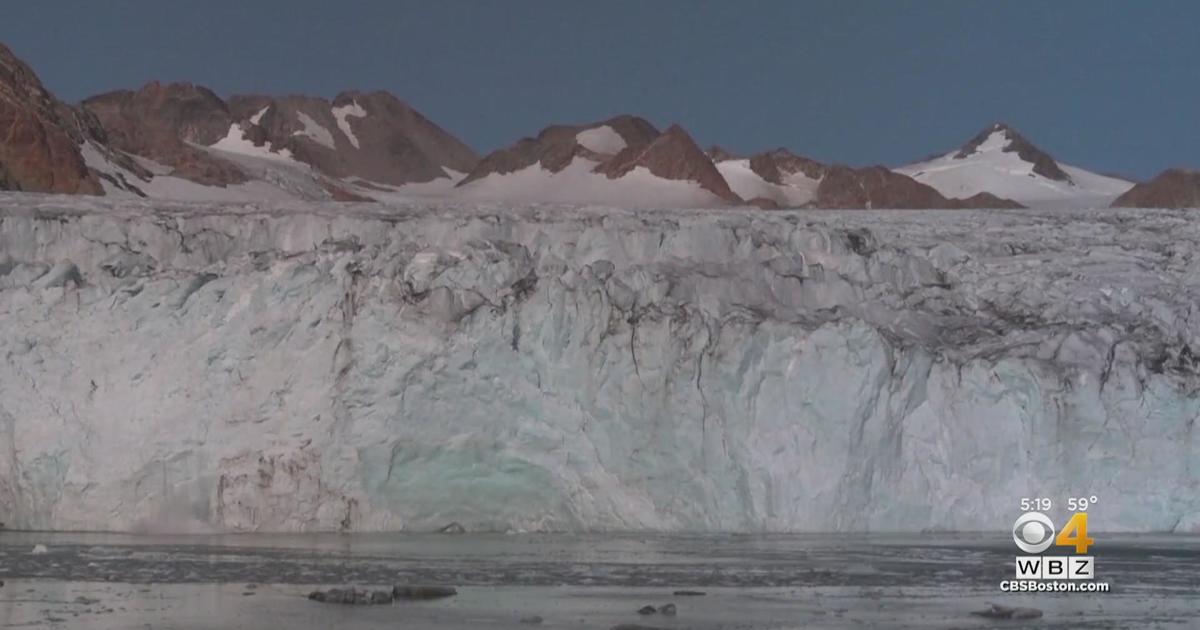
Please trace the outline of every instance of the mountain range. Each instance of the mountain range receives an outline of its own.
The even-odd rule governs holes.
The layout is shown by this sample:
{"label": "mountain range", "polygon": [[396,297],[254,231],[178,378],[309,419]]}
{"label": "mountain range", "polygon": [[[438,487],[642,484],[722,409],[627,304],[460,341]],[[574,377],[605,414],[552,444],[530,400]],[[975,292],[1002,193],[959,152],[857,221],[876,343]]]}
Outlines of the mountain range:
{"label": "mountain range", "polygon": [[743,157],[716,146],[703,151],[685,129],[675,124],[662,131],[645,119],[627,114],[587,124],[553,125],[483,157],[394,95],[386,92],[344,92],[331,99],[307,96],[234,95],[225,100],[206,87],[185,83],[150,83],[136,90],[118,90],[67,105],[47,91],[31,68],[0,43],[0,190],[236,202],[297,199],[368,202],[415,198],[532,203],[589,204],[636,207],[876,208],[979,208],[1135,206],[1140,207],[1200,207],[1200,172],[1174,169],[1140,184],[1060,163],[1005,123],[990,124],[960,148],[898,168],[825,164],[781,148]]}

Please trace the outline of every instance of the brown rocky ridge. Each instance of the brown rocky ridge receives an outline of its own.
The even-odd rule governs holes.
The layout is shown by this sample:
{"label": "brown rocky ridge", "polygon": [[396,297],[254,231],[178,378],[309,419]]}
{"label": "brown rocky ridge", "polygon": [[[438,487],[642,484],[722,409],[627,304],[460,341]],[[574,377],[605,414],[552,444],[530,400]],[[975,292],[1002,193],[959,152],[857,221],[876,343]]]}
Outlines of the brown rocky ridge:
{"label": "brown rocky ridge", "polygon": [[[784,185],[787,176],[800,174],[809,179],[818,181],[815,199],[808,203],[807,207],[830,209],[949,209],[972,208],[1022,208],[1019,203],[987,193],[980,193],[966,199],[949,199],[935,189],[908,176],[880,166],[857,168],[840,165],[830,165],[793,153],[784,147],[753,155],[749,160],[750,169],[766,181],[778,185]],[[758,198],[747,201],[752,205],[769,209],[778,208],[778,202],[771,199]]]}
{"label": "brown rocky ridge", "polygon": [[[506,174],[537,166],[551,173],[561,172],[577,158],[587,159],[594,164],[592,171],[617,180],[637,167],[643,167],[658,178],[694,182],[725,204],[740,204],[744,201],[732,192],[709,156],[702,151],[682,127],[675,125],[660,133],[650,122],[635,116],[621,115],[606,120],[580,125],[555,125],[545,128],[535,137],[522,138],[513,145],[490,153],[458,185],[465,186],[493,174]],[[614,153],[590,143],[580,142],[580,133],[608,126],[622,140],[623,148],[611,147]]]}
{"label": "brown rocky ridge", "polygon": [[831,166],[827,171],[818,186],[816,206],[829,209],[935,209],[956,207],[953,203],[931,187],[881,166],[854,168],[843,166]]}
{"label": "brown rocky ridge", "polygon": [[[368,201],[372,191],[387,192],[389,187],[444,179],[452,172],[466,173],[460,186],[494,173],[509,173],[536,165],[559,173],[577,157],[591,161],[594,172],[617,180],[640,166],[661,179],[694,182],[726,204],[749,204],[764,208],[778,208],[784,200],[774,195],[743,200],[734,193],[713,162],[737,157],[716,144],[706,154],[678,124],[661,133],[646,120],[628,114],[585,125],[555,125],[480,160],[471,149],[388,92],[345,92],[330,100],[312,97],[234,96],[227,103],[209,89],[188,83],[150,83],[136,91],[122,90],[91,97],[75,109],[57,101],[41,85],[30,68],[0,46],[0,122],[10,130],[0,146],[0,188],[102,194],[106,185],[142,195],[138,179],[150,181],[154,162],[167,167],[166,173],[206,185],[222,186],[273,177],[275,166],[263,167],[208,148],[232,133],[313,168],[298,173],[301,192],[341,201]],[[749,168],[766,182],[785,187],[790,175],[803,174],[814,186],[810,208],[900,208],[1021,207],[985,192],[963,200],[945,198],[930,187],[881,167],[855,168],[827,165],[780,148],[749,157]],[[1036,171],[1049,177],[1067,177],[1055,162],[1008,126],[999,123],[984,130],[956,154],[970,155],[993,133],[1002,132],[1007,140],[1005,148],[1034,163]],[[621,139],[619,145],[606,140],[580,142],[580,132],[607,126]],[[97,159],[122,168],[93,170],[87,165]],[[1174,194],[1160,205],[1190,202]],[[1175,178],[1170,190],[1187,188]],[[1134,199],[1137,189],[1122,199]]]}
{"label": "brown rocky ridge", "polygon": [[959,199],[952,198],[950,200],[956,208],[971,209],[1017,209],[1024,208],[1025,206],[1013,200],[997,196],[989,192],[981,192],[970,197]]}
{"label": "brown rocky ridge", "polygon": [[949,199],[930,186],[919,182],[908,176],[894,172],[883,166],[852,168],[844,166],[831,166],[818,186],[816,207],[830,209],[956,209],[979,208],[1023,208],[1019,203],[987,193],[980,193],[966,199]]}
{"label": "brown rocky ridge", "polygon": [[701,187],[721,199],[734,204],[744,202],[731,189],[711,160],[696,144],[683,128],[677,124],[670,127],[646,146],[628,146],[611,159],[597,166],[595,171],[607,175],[611,180],[620,177],[637,167],[644,167],[656,176],[665,179],[697,182]]}
{"label": "brown rocky ridge", "polygon": [[784,176],[798,173],[802,173],[809,179],[820,179],[828,172],[830,167],[814,160],[795,154],[783,147],[751,156],[749,163],[751,170],[768,182],[779,185],[783,183]]}
{"label": "brown rocky ridge", "polygon": [[721,146],[714,144],[707,149],[706,153],[714,163],[717,163],[729,160],[740,159],[740,156],[733,152],[728,150]]}
{"label": "brown rocky ridge", "polygon": [[275,97],[256,95],[232,96],[229,102],[230,109],[256,144],[270,143],[274,150],[287,149],[295,158],[336,179],[351,178],[392,185],[425,182],[448,177],[445,168],[464,173],[474,168],[479,160],[472,149],[390,93],[378,92],[343,92],[330,101],[322,98],[302,96]]}
{"label": "brown rocky ridge", "polygon": [[[467,173],[479,160],[471,149],[395,97],[385,92],[344,92],[331,101],[313,97],[234,96],[227,103],[208,88],[187,83],[150,83],[138,90],[120,90],[87,98],[81,110],[91,117],[113,153],[113,162],[134,154],[166,166],[171,174],[203,185],[220,186],[244,183],[255,177],[255,168],[207,148],[233,133],[250,142],[312,167],[317,192],[323,190],[335,201],[366,201],[369,197],[353,192],[353,186],[339,180],[347,179],[393,186],[448,177],[445,168]],[[120,164],[135,173],[146,170],[135,162]]]}
{"label": "brown rocky ridge", "polygon": [[0,189],[33,192],[80,194],[103,194],[103,187],[87,166],[80,150],[88,124],[76,111],[59,101],[47,91],[31,68],[17,57],[4,45],[0,43]]}
{"label": "brown rocky ridge", "polygon": [[1160,208],[1200,208],[1200,170],[1168,169],[1149,181],[1139,183],[1113,201],[1111,207]]}
{"label": "brown rocky ridge", "polygon": [[246,174],[234,164],[214,156],[198,147],[212,145],[227,135],[235,119],[224,101],[209,89],[189,83],[168,83],[151,82],[136,91],[120,90],[94,96],[82,101],[82,108],[96,117],[106,134],[109,146],[123,152],[144,157],[171,168],[171,174],[205,185],[223,186],[248,181]]}
{"label": "brown rocky ridge", "polygon": [[464,185],[492,174],[505,174],[521,170],[539,163],[549,172],[556,173],[567,167],[577,155],[600,163],[615,156],[596,153],[578,143],[577,136],[581,132],[605,126],[612,128],[622,139],[628,148],[648,145],[659,135],[659,131],[649,122],[636,116],[621,115],[603,121],[578,125],[553,125],[544,129],[534,138],[522,138],[510,147],[494,151],[483,158],[458,185]]}

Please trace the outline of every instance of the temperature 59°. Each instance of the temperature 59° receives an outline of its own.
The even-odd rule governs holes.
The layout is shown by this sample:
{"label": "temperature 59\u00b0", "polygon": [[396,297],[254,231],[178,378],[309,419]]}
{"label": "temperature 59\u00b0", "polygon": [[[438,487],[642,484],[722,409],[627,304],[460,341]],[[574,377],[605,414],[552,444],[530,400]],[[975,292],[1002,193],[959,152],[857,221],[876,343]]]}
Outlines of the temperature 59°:
{"label": "temperature 59\u00b0", "polygon": [[1095,495],[1091,495],[1090,497],[1068,498],[1067,503],[1068,510],[1074,512],[1083,512],[1088,510],[1091,505],[1096,504],[1099,498]]}

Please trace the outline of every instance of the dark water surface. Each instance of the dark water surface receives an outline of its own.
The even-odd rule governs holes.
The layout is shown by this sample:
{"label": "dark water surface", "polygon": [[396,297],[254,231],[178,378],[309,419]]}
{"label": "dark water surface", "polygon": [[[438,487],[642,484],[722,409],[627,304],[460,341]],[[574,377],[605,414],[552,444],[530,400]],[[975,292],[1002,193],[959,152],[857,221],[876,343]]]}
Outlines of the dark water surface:
{"label": "dark water surface", "polygon": [[[1015,549],[1007,536],[941,534],[881,536],[845,535],[756,536],[726,535],[298,535],[150,536],[0,532],[0,628],[277,628],[371,627],[454,628],[531,627],[520,620],[537,614],[545,620],[538,627],[607,628],[624,622],[667,628],[968,628],[992,626],[1054,628],[1200,628],[1200,537],[1097,536],[1095,580],[1109,583],[1113,591],[1103,594],[1009,594],[999,591],[1000,581],[1012,579]],[[461,587],[458,597],[440,602],[374,607],[347,607],[310,602],[302,596],[317,585],[385,586],[398,583],[443,584]],[[991,603],[1042,608],[1046,616],[1035,622],[996,622],[969,615]],[[676,617],[636,615],[638,607],[672,602],[679,607]],[[704,597],[674,597],[676,589],[705,590]],[[36,544],[46,545],[46,554],[32,553]]]}

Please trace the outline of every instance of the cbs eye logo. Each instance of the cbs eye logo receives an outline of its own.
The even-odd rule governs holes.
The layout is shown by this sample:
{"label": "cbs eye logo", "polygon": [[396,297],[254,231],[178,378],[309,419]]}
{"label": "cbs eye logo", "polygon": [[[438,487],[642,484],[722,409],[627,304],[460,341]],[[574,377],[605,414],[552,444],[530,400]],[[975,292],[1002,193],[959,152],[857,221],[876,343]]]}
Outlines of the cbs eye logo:
{"label": "cbs eye logo", "polygon": [[1039,512],[1027,512],[1018,517],[1013,526],[1013,541],[1022,551],[1032,554],[1038,554],[1049,548],[1054,542],[1055,528],[1050,518]]}
{"label": "cbs eye logo", "polygon": [[1055,526],[1049,517],[1039,512],[1026,512],[1016,519],[1012,532],[1014,544],[1023,551],[1030,554],[1040,554],[1054,544],[1066,547],[1074,547],[1077,554],[1086,554],[1090,546],[1094,544],[1094,539],[1089,537],[1087,531],[1087,512],[1075,512],[1062,531],[1055,537]]}

